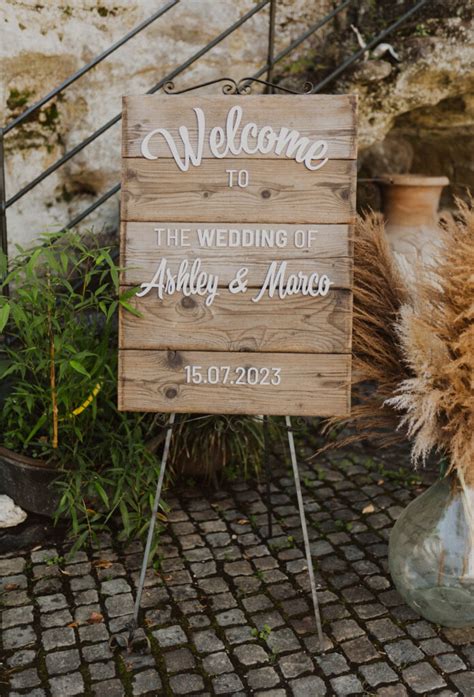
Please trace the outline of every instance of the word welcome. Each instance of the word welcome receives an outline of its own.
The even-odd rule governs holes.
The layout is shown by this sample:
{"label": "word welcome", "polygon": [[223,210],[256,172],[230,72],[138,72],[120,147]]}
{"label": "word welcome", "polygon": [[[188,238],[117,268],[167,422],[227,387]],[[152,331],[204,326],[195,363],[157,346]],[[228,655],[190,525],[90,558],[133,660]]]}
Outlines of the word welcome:
{"label": "word welcome", "polygon": [[[136,292],[137,297],[142,297],[148,294],[151,290],[156,289],[158,298],[162,300],[165,296],[180,292],[187,296],[197,295],[206,296],[205,305],[210,306],[218,294],[219,276],[202,270],[202,260],[198,258],[191,263],[186,258],[181,262],[177,272],[173,273],[169,266],[166,258],[162,258],[151,281],[140,284],[141,291]],[[320,275],[317,271],[307,275],[301,271],[287,274],[287,262],[272,261],[269,266],[262,285],[256,295],[250,299],[254,302],[259,302],[266,292],[271,299],[277,295],[280,299],[297,294],[314,297],[327,295],[332,283],[327,275]],[[248,268],[241,267],[227,286],[231,294],[244,293],[248,290]]]}
{"label": "word welcome", "polygon": [[[235,105],[228,110],[225,127],[215,126],[208,133],[209,148],[213,156],[220,159],[230,156],[237,156],[243,152],[249,155],[257,154],[266,155],[273,152],[304,164],[309,170],[316,171],[325,165],[329,158],[325,157],[329,144],[324,140],[312,141],[295,129],[282,127],[277,131],[271,126],[266,125],[259,128],[255,122],[249,122],[241,127],[243,112],[242,106]],[[165,128],[156,128],[149,132],[141,141],[140,150],[143,157],[150,160],[159,159],[150,149],[151,141],[158,136],[162,136],[166,142],[175,161],[181,171],[187,171],[190,165],[199,166],[202,161],[206,136],[206,121],[203,109],[197,107],[193,108],[196,116],[197,128],[197,138],[196,149],[192,146],[189,129],[182,125],[178,129],[183,149],[183,158],[179,153],[178,146],[172,134]]]}

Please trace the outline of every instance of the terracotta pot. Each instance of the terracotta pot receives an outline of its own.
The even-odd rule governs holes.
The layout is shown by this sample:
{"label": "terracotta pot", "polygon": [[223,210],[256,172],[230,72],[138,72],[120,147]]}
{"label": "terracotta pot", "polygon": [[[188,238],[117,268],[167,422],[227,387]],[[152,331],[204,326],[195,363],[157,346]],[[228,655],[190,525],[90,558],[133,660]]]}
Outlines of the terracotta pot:
{"label": "terracotta pot", "polygon": [[417,263],[431,264],[436,253],[436,246],[439,242],[438,217],[438,208],[442,189],[449,184],[449,179],[445,177],[434,177],[412,174],[386,174],[381,177],[382,183],[383,210],[386,220],[386,233],[393,251],[403,259],[412,270],[416,267]]}
{"label": "terracotta pot", "polygon": [[52,516],[59,500],[59,493],[52,484],[58,475],[58,470],[50,467],[43,461],[34,459],[11,451],[0,446],[0,492],[7,494],[24,510],[46,516]]}

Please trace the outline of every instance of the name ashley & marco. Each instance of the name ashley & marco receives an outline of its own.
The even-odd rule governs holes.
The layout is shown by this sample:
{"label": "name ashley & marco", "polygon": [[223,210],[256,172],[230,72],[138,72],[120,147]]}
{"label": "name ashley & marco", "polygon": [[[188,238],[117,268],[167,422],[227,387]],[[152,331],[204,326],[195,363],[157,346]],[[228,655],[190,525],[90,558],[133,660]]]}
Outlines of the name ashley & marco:
{"label": "name ashley & marco", "polygon": [[[216,126],[208,132],[209,149],[214,157],[221,159],[229,155],[250,154],[267,154],[273,152],[301,163],[309,170],[314,171],[324,166],[329,159],[325,157],[328,147],[327,142],[322,140],[312,141],[294,129],[282,127],[277,131],[269,126],[258,127],[256,123],[249,122],[241,127],[243,112],[241,106],[232,106],[228,112],[225,128]],[[158,298],[180,292],[186,296],[195,295],[207,296],[204,304],[210,306],[219,292],[219,276],[205,271],[199,258],[191,262],[187,259],[182,260],[176,273],[173,273],[166,258],[162,258],[151,281],[142,283],[136,296],[141,297],[156,289]],[[251,300],[258,303],[266,293],[271,298],[277,295],[280,299],[296,294],[314,297],[326,295],[333,284],[327,275],[321,275],[317,272],[307,274],[301,271],[287,274],[287,261],[271,261],[260,289]],[[151,142],[162,135],[180,171],[187,171],[190,165],[199,166],[202,162],[206,134],[205,115],[202,109],[194,108],[197,124],[197,137],[196,148],[192,146],[190,132],[186,126],[179,126],[178,131],[181,141],[179,147],[171,133],[165,128],[152,129],[143,139],[140,148],[142,156],[148,159],[159,159],[150,149]],[[227,286],[230,293],[245,293],[248,289],[248,267],[241,267]],[[286,246],[287,241],[285,231],[279,231],[270,246]]]}

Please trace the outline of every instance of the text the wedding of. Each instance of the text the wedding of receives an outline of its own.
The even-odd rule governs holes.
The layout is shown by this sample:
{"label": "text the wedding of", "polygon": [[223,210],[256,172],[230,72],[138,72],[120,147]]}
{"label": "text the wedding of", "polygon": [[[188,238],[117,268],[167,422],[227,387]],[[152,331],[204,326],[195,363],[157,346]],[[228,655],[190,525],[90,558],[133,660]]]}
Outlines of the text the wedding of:
{"label": "text the wedding of", "polygon": [[348,414],[350,407],[352,288],[352,229],[355,212],[356,150],[356,104],[354,96],[300,95],[200,96],[126,96],[123,106],[121,240],[122,288],[136,288],[130,301],[140,316],[120,308],[119,409],[133,411],[326,416]]}

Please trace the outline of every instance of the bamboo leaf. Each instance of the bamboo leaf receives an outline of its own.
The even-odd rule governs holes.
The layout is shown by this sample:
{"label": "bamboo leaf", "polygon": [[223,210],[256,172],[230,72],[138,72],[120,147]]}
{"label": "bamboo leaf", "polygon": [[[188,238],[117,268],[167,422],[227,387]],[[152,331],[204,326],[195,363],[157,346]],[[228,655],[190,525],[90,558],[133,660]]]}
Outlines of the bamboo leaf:
{"label": "bamboo leaf", "polygon": [[109,498],[106,492],[98,480],[97,479],[94,483],[94,487],[96,490],[101,499],[107,508],[109,508]]}
{"label": "bamboo leaf", "polygon": [[2,332],[6,325],[10,314],[10,305],[6,302],[0,309],[0,332]]}
{"label": "bamboo leaf", "polygon": [[91,377],[87,370],[84,367],[81,363],[76,360],[69,360],[69,365],[77,372],[89,378]]}

